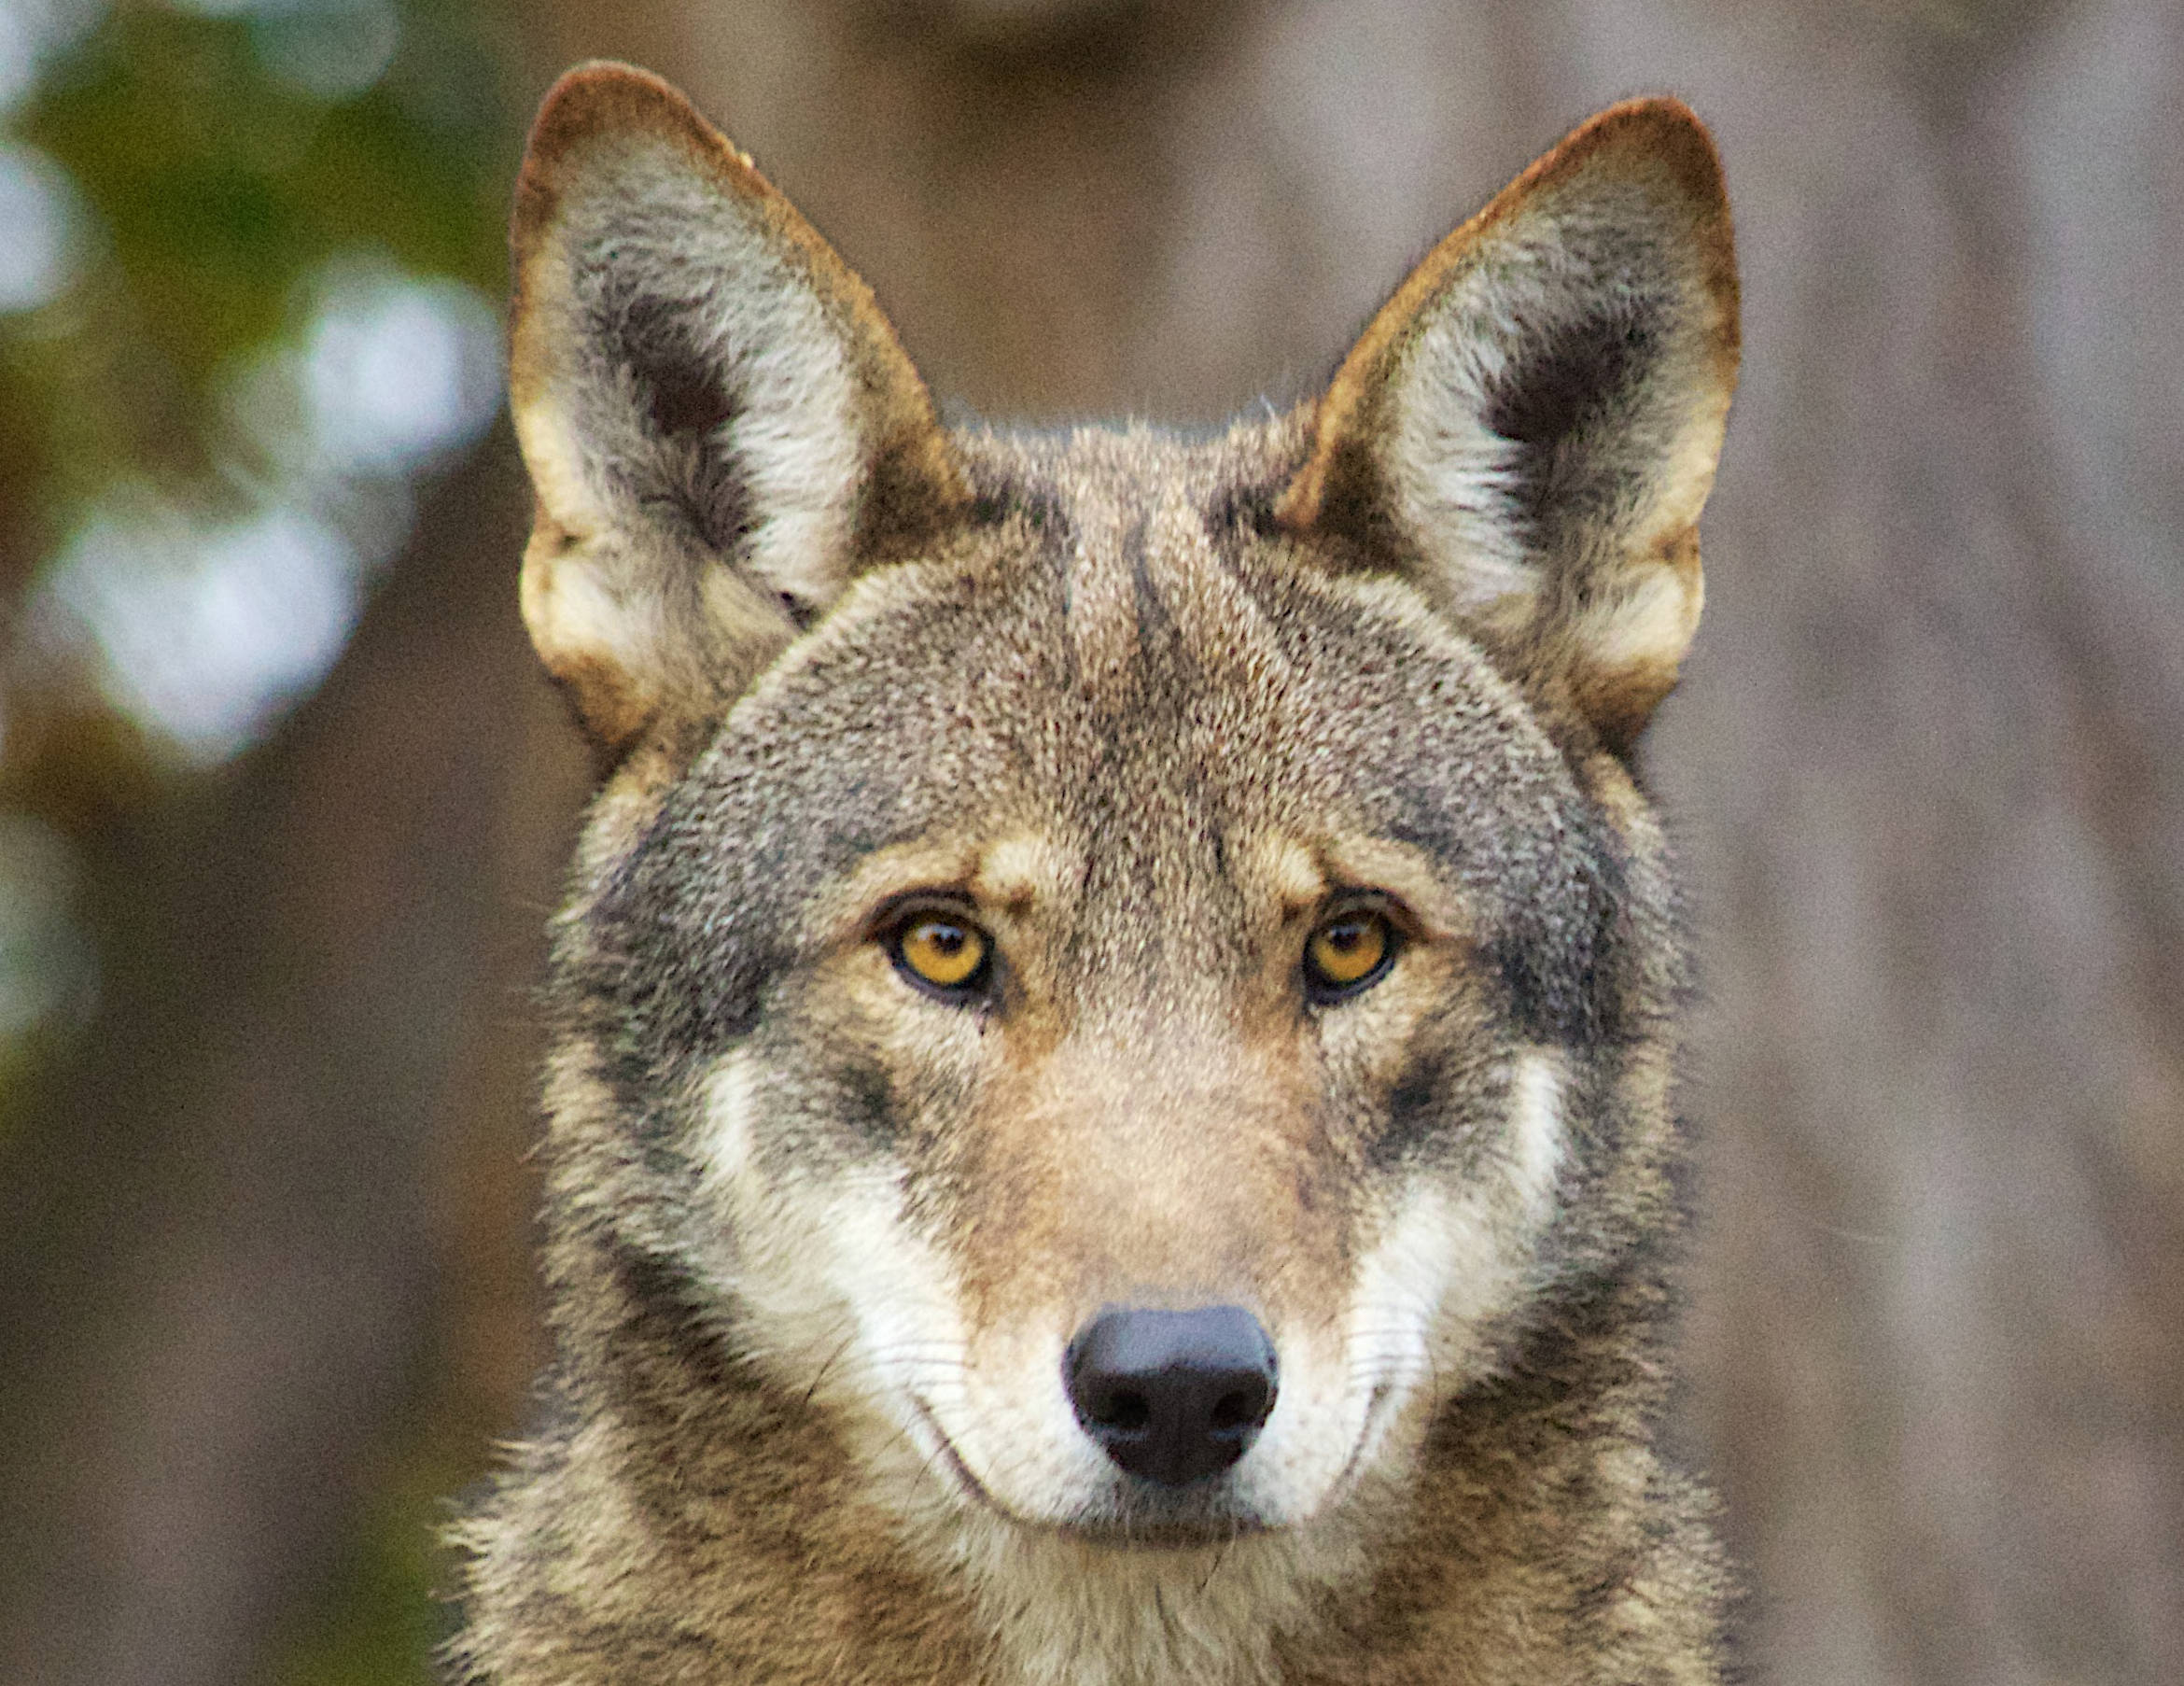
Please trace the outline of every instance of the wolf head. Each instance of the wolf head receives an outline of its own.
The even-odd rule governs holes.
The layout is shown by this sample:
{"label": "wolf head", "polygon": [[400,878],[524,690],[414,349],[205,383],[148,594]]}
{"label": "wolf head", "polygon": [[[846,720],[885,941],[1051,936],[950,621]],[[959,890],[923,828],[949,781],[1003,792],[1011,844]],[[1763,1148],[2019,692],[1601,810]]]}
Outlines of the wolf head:
{"label": "wolf head", "polygon": [[535,129],[515,213],[514,418],[538,496],[522,604],[541,658],[570,696],[606,769],[557,938],[550,1246],[566,1390],[578,1418],[651,1413],[683,1441],[760,1420],[833,1449],[826,1492],[966,1561],[1024,1548],[1138,1559],[1250,1538],[1338,1553],[1397,1511],[1438,1422],[1524,1372],[1607,1303],[1643,1321],[1672,1208],[1671,1021],[1682,973],[1662,841],[1627,757],[1687,649],[1702,597],[1695,527],[1713,476],[1737,360],[1736,278],[1716,160],[1698,121],[1673,101],[1621,105],[1582,128],[1433,252],[1373,321],[1314,406],[1208,440],[1102,428],[1031,437],[945,428],[871,295],[753,167],[662,83],[605,65],[565,77]]}

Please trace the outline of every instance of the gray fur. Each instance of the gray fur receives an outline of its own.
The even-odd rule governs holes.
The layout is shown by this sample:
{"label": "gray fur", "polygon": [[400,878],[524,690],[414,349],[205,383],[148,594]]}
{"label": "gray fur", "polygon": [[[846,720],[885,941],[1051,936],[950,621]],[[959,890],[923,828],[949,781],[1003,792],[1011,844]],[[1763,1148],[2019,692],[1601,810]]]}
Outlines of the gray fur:
{"label": "gray fur", "polygon": [[[1193,443],[1144,428],[1018,437],[971,429],[944,444],[970,494],[909,553],[862,554],[821,618],[727,701],[711,683],[666,706],[604,789],[554,943],[547,1231],[559,1407],[465,1532],[475,1554],[458,1668],[473,1681],[1603,1681],[1717,1679],[1725,1581],[1701,1495],[1657,1454],[1680,1144],[1669,1089],[1685,966],[1664,842],[1612,733],[1587,715],[1554,664],[1568,626],[1469,626],[1407,551],[1295,518],[1296,486],[1342,415],[1328,406]],[[1055,1409],[1054,1353],[1100,1304],[1127,1298],[1249,1304],[1284,1352],[1284,1395],[1260,1445],[1231,1474],[1158,1494],[1107,1470]],[[883,951],[886,910],[901,890],[956,896],[996,934],[996,985],[975,1005],[935,1002],[896,976]],[[1404,943],[1383,982],[1331,1005],[1298,995],[1301,934],[1346,884],[1400,906]],[[1607,385],[1577,407],[1617,480],[1673,471],[1605,417],[1674,404],[1647,383],[1696,377],[1643,347],[1577,360]],[[1527,545],[1589,516],[1557,468],[1539,480]],[[1514,345],[1506,361],[1570,377],[1551,347]],[[669,523],[721,507],[702,485]]]}

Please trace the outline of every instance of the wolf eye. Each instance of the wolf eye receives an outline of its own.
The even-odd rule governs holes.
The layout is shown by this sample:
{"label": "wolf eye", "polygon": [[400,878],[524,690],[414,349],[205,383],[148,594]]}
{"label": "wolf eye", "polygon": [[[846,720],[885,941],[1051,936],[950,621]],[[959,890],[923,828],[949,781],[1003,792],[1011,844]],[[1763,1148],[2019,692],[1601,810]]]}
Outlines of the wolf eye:
{"label": "wolf eye", "polygon": [[992,943],[984,932],[969,921],[941,913],[916,913],[896,928],[887,945],[898,969],[914,982],[955,999],[969,995],[983,985],[989,966]]}
{"label": "wolf eye", "polygon": [[1306,945],[1304,965],[1309,993],[1317,1001],[1328,1002],[1351,996],[1373,984],[1385,973],[1397,946],[1395,934],[1387,917],[1370,909],[1350,909],[1322,921],[1312,932]]}

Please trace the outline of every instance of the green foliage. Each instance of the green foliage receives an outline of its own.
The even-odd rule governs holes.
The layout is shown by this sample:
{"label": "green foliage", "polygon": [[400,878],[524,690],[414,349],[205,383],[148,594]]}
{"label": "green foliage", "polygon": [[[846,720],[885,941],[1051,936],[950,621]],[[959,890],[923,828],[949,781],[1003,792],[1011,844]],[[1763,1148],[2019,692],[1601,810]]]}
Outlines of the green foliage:
{"label": "green foliage", "polygon": [[[472,0],[196,0],[197,7],[119,0],[77,38],[49,52],[34,87],[0,122],[0,143],[25,148],[64,185],[73,226],[67,283],[48,302],[0,316],[0,626],[6,695],[0,727],[0,865],[23,869],[19,836],[79,834],[114,807],[157,798],[166,788],[133,725],[26,639],[24,608],[63,538],[116,488],[149,488],[182,511],[234,512],[277,492],[275,467],[253,459],[231,412],[236,377],[301,332],[317,278],[358,257],[416,277],[452,277],[497,297],[504,290],[506,195],[522,138],[507,96],[500,20]],[[419,1445],[388,1448],[398,1476],[360,1522],[349,1562],[283,1640],[259,1679],[271,1686],[422,1686],[448,1617],[429,1594],[443,1569],[434,1544],[443,1494],[474,1473]],[[58,891],[46,923],[10,925],[0,986],[0,1135],[26,1076],[81,1014],[97,971]],[[24,1029],[4,1011],[50,996],[62,1004]]]}
{"label": "green foliage", "polygon": [[450,1609],[434,1595],[448,1566],[434,1541],[447,1513],[443,1498],[420,1491],[384,1496],[363,1523],[330,1586],[287,1642],[278,1646],[255,1686],[430,1686],[433,1651],[451,1631]]}
{"label": "green foliage", "polygon": [[413,6],[403,18],[402,43],[385,76],[354,100],[329,105],[268,70],[262,22],[136,7],[119,14],[49,77],[22,132],[63,163],[111,240],[112,256],[142,312],[149,339],[183,381],[202,385],[233,354],[280,328],[288,287],[301,272],[346,246],[376,244],[406,266],[457,275],[497,288],[501,281],[500,178],[489,166],[503,134],[491,91],[496,69],[476,35],[456,26],[460,8]]}
{"label": "green foliage", "polygon": [[[361,0],[307,0],[254,13],[213,17],[144,3],[122,6],[50,65],[10,128],[64,169],[83,215],[76,279],[62,300],[20,318],[0,317],[0,583],[18,591],[76,505],[119,479],[169,483],[203,472],[219,460],[217,383],[240,358],[291,325],[299,283],[337,253],[373,250],[409,270],[467,279],[497,295],[502,287],[505,187],[517,148],[491,21],[476,5],[416,1],[376,14]],[[353,92],[313,86],[310,30],[335,31],[376,17],[395,35],[383,71]],[[339,61],[339,39],[319,48]]]}

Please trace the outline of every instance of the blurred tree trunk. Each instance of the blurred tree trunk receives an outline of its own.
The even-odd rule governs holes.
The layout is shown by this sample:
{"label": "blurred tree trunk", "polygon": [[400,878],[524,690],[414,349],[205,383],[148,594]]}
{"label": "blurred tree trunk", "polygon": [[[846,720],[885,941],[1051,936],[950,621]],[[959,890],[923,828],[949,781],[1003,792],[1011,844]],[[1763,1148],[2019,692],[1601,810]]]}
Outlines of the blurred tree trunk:
{"label": "blurred tree trunk", "polygon": [[[471,1424],[481,1454],[537,1355],[528,1303],[502,1313],[497,1347],[437,1339],[436,1298],[452,1237],[468,1230],[509,1250],[510,1260],[463,1276],[525,1297],[524,1230],[532,1201],[518,1179],[530,1084],[524,998],[581,778],[554,701],[538,680],[512,606],[512,550],[526,513],[511,446],[505,438],[431,496],[425,521],[326,690],[229,778],[116,821],[90,845],[87,876],[105,968],[102,1006],[82,1055],[9,1146],[0,1195],[0,1679],[221,1686],[242,1679],[291,1602],[327,1570],[386,1454],[390,1419],[423,1398],[459,1398],[464,1379],[513,1342]],[[487,1036],[497,1050],[488,1063],[463,1061]]]}

